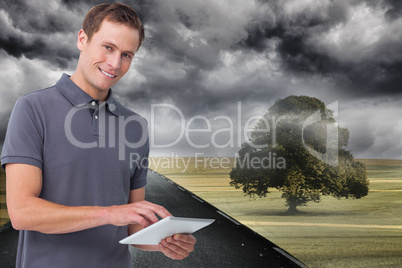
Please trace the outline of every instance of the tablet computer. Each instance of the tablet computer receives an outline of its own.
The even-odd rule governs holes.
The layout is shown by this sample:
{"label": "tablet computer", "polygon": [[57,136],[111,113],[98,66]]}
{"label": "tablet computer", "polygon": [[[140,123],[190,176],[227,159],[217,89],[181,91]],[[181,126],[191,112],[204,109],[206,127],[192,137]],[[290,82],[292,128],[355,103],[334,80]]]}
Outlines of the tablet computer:
{"label": "tablet computer", "polygon": [[214,219],[205,219],[193,218],[177,217],[169,216],[129,236],[125,238],[120,241],[121,244],[153,245],[160,244],[161,240],[169,236],[182,233],[190,234],[198,230],[207,226],[215,221]]}

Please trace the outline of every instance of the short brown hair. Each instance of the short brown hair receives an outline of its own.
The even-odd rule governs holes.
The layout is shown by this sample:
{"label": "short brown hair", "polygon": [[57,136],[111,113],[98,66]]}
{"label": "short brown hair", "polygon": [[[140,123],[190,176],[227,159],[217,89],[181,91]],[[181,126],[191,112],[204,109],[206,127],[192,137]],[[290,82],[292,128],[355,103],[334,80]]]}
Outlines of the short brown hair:
{"label": "short brown hair", "polygon": [[135,10],[131,7],[127,5],[120,3],[114,3],[110,4],[101,4],[91,8],[87,14],[84,19],[82,28],[88,37],[88,41],[90,41],[94,33],[98,31],[102,23],[105,19],[111,22],[119,23],[124,24],[135,29],[139,30],[139,43],[138,50],[141,45],[145,37],[144,27],[138,15]]}

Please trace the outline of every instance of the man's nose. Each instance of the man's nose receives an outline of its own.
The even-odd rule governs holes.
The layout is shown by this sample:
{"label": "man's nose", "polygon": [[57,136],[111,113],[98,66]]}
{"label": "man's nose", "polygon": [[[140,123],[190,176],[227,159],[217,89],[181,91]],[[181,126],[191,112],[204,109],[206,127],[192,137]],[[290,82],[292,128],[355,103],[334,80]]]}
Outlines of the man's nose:
{"label": "man's nose", "polygon": [[109,66],[113,69],[120,69],[121,65],[121,55],[117,53],[112,53],[114,54],[109,55],[108,60],[108,62],[107,62]]}

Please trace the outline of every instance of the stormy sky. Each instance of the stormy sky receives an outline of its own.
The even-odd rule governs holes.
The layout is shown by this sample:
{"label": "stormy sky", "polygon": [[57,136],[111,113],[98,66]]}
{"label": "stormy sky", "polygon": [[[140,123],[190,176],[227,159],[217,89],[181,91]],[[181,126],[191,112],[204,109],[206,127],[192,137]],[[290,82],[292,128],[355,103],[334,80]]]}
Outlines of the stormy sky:
{"label": "stormy sky", "polygon": [[[395,0],[285,0],[281,1],[267,0],[151,0],[152,1],[123,1],[136,9],[145,25],[146,39],[135,57],[130,72],[113,88],[119,100],[133,110],[145,117],[150,124],[152,141],[152,155],[193,155],[197,152],[212,156],[233,156],[245,140],[244,130],[252,127],[276,100],[291,95],[305,95],[318,98],[327,104],[338,104],[338,124],[350,130],[349,148],[355,157],[402,159],[402,123],[400,103],[402,95],[402,2]],[[28,92],[54,85],[63,73],[73,74],[80,54],[76,46],[76,38],[85,14],[93,5],[107,1],[76,1],[2,0],[0,4],[0,119],[0,144],[4,138],[9,115],[17,98]]]}

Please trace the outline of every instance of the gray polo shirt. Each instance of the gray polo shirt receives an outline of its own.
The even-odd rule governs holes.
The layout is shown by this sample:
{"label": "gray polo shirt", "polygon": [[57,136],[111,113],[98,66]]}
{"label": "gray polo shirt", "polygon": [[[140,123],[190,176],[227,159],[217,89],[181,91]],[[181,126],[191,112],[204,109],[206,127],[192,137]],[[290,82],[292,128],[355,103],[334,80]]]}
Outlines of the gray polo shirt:
{"label": "gray polo shirt", "polygon": [[[149,148],[147,125],[145,120],[115,100],[111,90],[106,102],[99,104],[72,82],[68,75],[64,74],[55,86],[30,93],[18,99],[11,115],[1,157],[2,168],[9,163],[22,163],[36,166],[42,169],[43,179],[41,198],[58,204],[70,206],[106,206],[127,204],[130,190],[137,189],[145,186],[146,182]],[[118,241],[127,235],[127,227],[119,227],[107,225],[82,231],[66,234],[52,235],[31,231],[21,231],[18,244],[17,267],[76,267],[132,267],[127,245],[121,245]]]}

